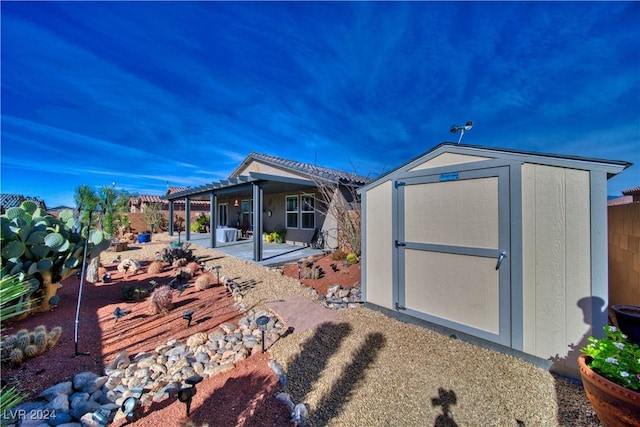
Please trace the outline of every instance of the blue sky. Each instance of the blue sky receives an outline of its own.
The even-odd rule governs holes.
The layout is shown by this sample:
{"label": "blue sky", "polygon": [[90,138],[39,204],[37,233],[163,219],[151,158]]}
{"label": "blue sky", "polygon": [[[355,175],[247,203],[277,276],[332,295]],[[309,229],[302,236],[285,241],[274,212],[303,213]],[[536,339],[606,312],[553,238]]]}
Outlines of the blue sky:
{"label": "blue sky", "polygon": [[464,135],[463,143],[634,162],[633,166],[609,181],[609,195],[640,184],[640,2],[404,2],[294,2],[1,2],[1,191],[44,198],[48,206],[73,205],[73,190],[83,183],[98,188],[116,182],[116,188],[140,194],[163,194],[168,186],[195,186],[226,178],[251,150],[375,177],[445,141],[457,141],[459,134],[450,134],[451,125],[473,120],[475,127]]}

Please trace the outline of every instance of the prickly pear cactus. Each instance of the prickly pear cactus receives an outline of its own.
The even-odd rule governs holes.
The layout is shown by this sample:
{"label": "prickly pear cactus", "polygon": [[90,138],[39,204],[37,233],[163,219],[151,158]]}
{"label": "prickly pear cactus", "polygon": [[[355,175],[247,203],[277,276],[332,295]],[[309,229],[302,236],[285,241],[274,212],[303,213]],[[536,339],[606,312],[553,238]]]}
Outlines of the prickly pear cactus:
{"label": "prickly pear cactus", "polygon": [[[74,274],[82,265],[82,261],[85,256],[84,252],[86,235],[86,229],[74,215],[72,210],[63,210],[58,219],[48,214],[31,201],[24,201],[21,206],[8,209],[0,218],[0,226],[1,263],[0,277],[17,273],[32,291],[26,296],[30,303],[29,311],[47,311],[53,306],[60,281]],[[103,250],[109,247],[110,242],[104,238],[101,231],[92,229],[88,237],[88,250],[86,256],[87,260],[94,258]]]}

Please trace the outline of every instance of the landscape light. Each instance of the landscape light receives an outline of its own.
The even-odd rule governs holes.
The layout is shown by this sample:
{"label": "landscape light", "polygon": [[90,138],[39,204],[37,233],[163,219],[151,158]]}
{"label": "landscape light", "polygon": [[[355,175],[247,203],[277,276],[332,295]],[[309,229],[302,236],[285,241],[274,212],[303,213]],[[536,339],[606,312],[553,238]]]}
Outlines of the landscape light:
{"label": "landscape light", "polygon": [[192,316],[193,316],[194,312],[193,310],[189,310],[184,313],[182,317],[183,319],[187,320],[187,327],[189,327],[192,320]]}
{"label": "landscape light", "polygon": [[186,405],[186,412],[188,418],[190,415],[190,409],[193,396],[197,393],[196,384],[200,383],[204,378],[198,375],[194,375],[186,379],[185,382],[191,387],[184,387],[178,390],[178,400]]}
{"label": "landscape light", "polygon": [[297,260],[298,274],[298,279],[301,280],[301,268],[303,263],[300,259],[298,262]]}
{"label": "landscape light", "polygon": [[261,316],[256,319],[256,323],[258,327],[261,332],[262,340],[262,353],[264,353],[265,349],[265,332],[267,328],[267,325],[271,319],[267,316],[262,315],[264,316]]}
{"label": "landscape light", "polygon": [[142,388],[132,388],[131,391],[131,396],[124,400],[121,406],[121,410],[125,415],[128,422],[130,422],[133,420],[135,408],[138,406],[139,398],[141,397],[143,390]]}
{"label": "landscape light", "polygon": [[110,415],[110,411],[104,408],[99,408],[99,409],[95,411],[92,415],[92,420],[96,422],[98,426],[102,427],[106,426],[109,422]]}
{"label": "landscape light", "polygon": [[218,265],[217,265],[213,267],[216,271],[217,280],[218,286],[220,283],[220,275],[219,271],[222,266]]}

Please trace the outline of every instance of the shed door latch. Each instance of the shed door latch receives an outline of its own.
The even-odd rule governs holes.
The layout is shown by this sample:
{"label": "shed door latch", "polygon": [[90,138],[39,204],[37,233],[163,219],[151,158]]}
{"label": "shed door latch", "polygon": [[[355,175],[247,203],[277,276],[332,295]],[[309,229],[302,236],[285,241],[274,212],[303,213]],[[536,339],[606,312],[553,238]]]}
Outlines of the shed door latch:
{"label": "shed door latch", "polygon": [[406,310],[406,307],[405,307],[401,305],[397,302],[395,302],[395,309],[398,310]]}
{"label": "shed door latch", "polygon": [[500,270],[499,269],[503,261],[506,256],[506,252],[505,251],[501,251],[498,258],[497,264],[495,268],[496,270]]}
{"label": "shed door latch", "polygon": [[396,248],[401,247],[407,246],[405,245],[407,244],[403,242],[399,242],[398,240],[395,240],[395,246]]}

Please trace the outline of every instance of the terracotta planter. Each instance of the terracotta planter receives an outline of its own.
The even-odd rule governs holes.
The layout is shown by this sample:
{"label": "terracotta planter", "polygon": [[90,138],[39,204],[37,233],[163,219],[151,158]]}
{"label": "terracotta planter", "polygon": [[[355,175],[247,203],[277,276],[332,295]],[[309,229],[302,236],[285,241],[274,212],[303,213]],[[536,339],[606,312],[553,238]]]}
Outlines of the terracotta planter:
{"label": "terracotta planter", "polygon": [[586,355],[581,355],[578,360],[582,381],[587,397],[601,422],[607,427],[640,427],[640,393],[627,389],[612,382],[603,377],[591,369],[587,364],[589,359]]}

